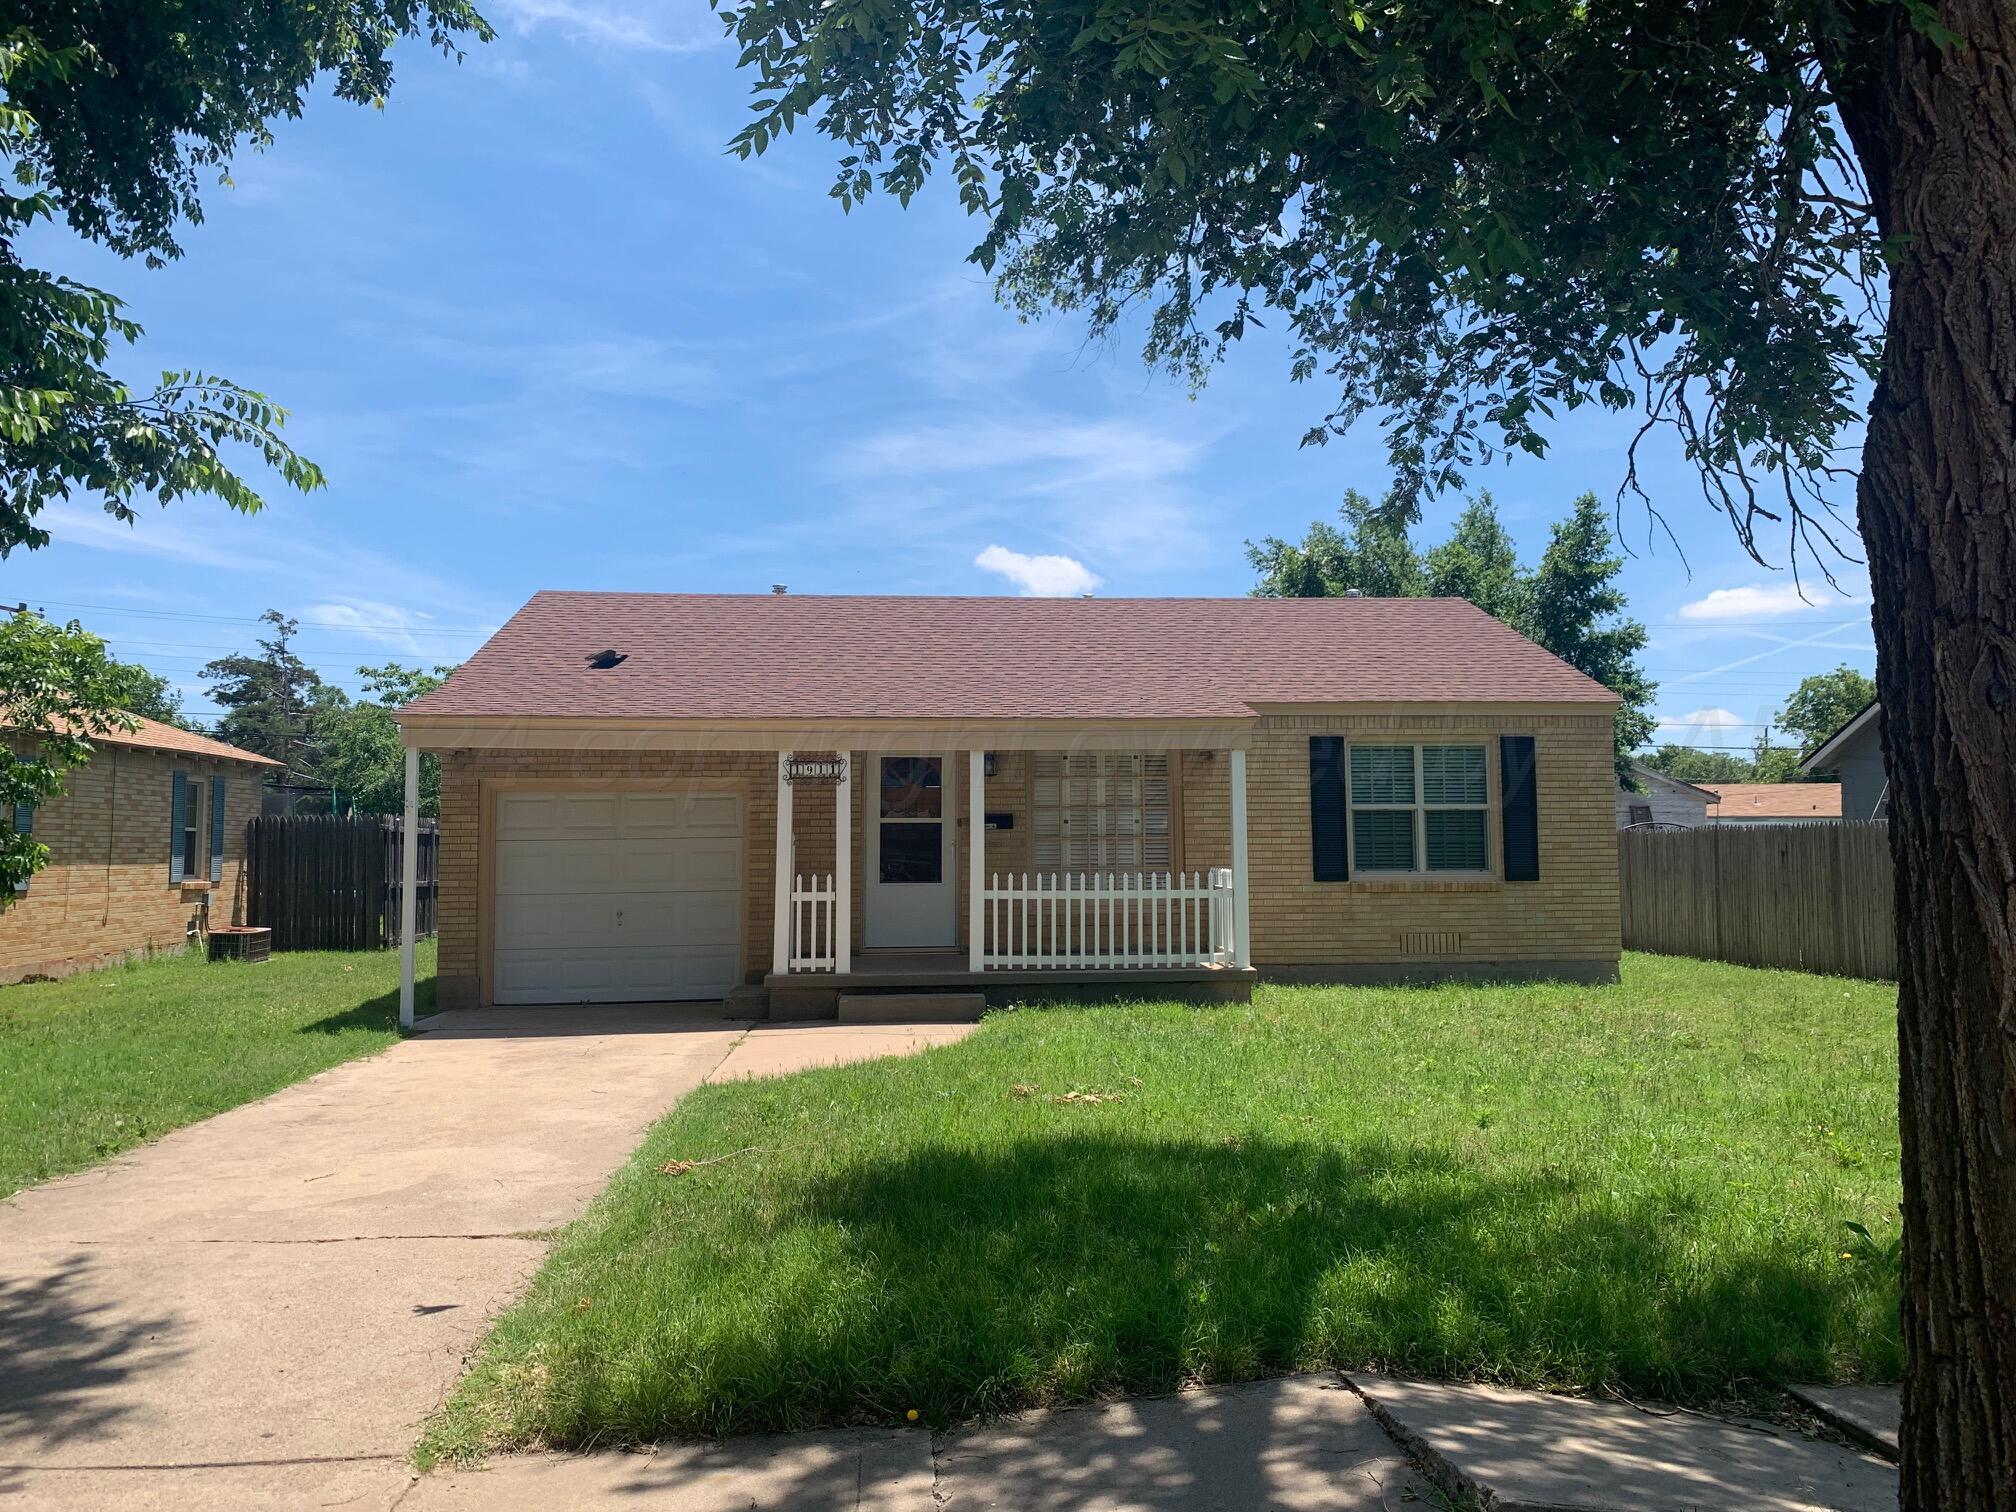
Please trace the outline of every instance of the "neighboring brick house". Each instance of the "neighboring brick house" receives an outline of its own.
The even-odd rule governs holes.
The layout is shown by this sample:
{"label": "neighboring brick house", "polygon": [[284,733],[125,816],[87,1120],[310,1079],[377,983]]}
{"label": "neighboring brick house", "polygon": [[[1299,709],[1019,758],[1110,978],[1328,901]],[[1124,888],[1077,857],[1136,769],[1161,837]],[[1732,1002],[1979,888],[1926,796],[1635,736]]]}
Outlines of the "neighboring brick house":
{"label": "neighboring brick house", "polygon": [[406,747],[442,756],[438,1001],[444,1006],[710,998],[767,988],[773,1008],[829,1012],[836,993],[924,982],[1006,994],[1069,980],[1243,996],[1254,976],[1347,981],[1423,977],[1614,979],[1620,947],[1613,801],[1613,694],[1462,600],[1012,599],[539,593],[446,682],[399,713]]}
{"label": "neighboring brick house", "polygon": [[[192,933],[212,922],[229,923],[236,917],[247,821],[258,812],[263,775],[279,763],[230,745],[148,719],[136,731],[92,735],[92,761],[66,774],[64,795],[13,816],[14,823],[50,849],[50,861],[0,911],[0,983],[106,965],[153,952],[181,950]],[[26,749],[19,737],[4,735],[17,750]]]}

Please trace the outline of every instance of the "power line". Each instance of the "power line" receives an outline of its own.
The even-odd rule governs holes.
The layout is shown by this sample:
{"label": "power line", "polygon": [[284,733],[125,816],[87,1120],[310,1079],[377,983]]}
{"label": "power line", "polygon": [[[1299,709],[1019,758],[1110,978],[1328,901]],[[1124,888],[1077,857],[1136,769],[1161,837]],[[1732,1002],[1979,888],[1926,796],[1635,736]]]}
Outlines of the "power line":
{"label": "power line", "polygon": [[[479,626],[457,627],[354,619],[339,621],[297,620],[301,627],[347,630],[375,629],[402,633],[428,635],[488,636],[494,632],[494,627]],[[135,617],[256,625],[264,623],[260,617],[214,615],[183,611],[152,610],[44,599],[43,604],[62,608]]]}

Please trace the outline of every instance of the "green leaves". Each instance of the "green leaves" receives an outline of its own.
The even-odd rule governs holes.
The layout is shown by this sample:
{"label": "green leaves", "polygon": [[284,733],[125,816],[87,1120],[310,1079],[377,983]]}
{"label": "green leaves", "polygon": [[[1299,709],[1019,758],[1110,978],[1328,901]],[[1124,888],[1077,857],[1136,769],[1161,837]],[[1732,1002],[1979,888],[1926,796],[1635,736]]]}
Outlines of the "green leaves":
{"label": "green leaves", "polygon": [[1683,7],[1591,6],[1571,0],[1373,6],[1306,0],[1062,0],[1034,7],[979,1],[716,0],[752,78],[759,119],[735,140],[746,156],[803,117],[844,148],[832,194],[846,207],[878,189],[907,201],[946,160],[956,164],[962,204],[987,227],[971,255],[1019,312],[1082,311],[1095,337],[1140,318],[1145,361],[1200,384],[1240,330],[1225,307],[1280,311],[1293,339],[1292,376],[1332,386],[1314,443],[1376,414],[1404,498],[1458,486],[1473,468],[1509,451],[1544,454],[1555,414],[1583,403],[1646,411],[1675,428],[1748,547],[1757,547],[1758,484],[1817,487],[1878,349],[1864,303],[1882,280],[1882,254],[1815,57],[1821,10],[1798,0]]}
{"label": "green leaves", "polygon": [[18,24],[0,37],[0,147],[21,193],[0,191],[0,556],[49,544],[35,517],[52,500],[90,492],[117,518],[132,522],[142,499],[162,503],[206,493],[247,514],[264,506],[259,490],[226,458],[243,449],[292,488],[322,487],[324,475],[283,440],[286,413],[263,394],[197,369],[168,373],[152,392],[134,392],[107,369],[116,351],[142,335],[114,296],[21,261],[19,232],[60,215],[76,234],[152,264],[180,255],[174,232],[182,219],[201,220],[198,183],[204,171],[224,169],[240,142],[265,143],[271,118],[295,115],[317,75],[332,73],[339,96],[361,103],[380,101],[391,82],[389,51],[402,37],[419,37],[452,54],[457,38],[492,34],[469,0],[353,0],[338,9],[291,3],[218,9],[193,27],[184,7],[159,5],[75,6],[32,1],[12,8]]}
{"label": "green leaves", "polygon": [[47,863],[47,848],[15,829],[16,807],[35,808],[63,791],[65,773],[91,759],[91,736],[136,728],[123,708],[138,686],[135,671],[110,658],[103,642],[73,622],[59,627],[28,611],[0,618],[0,728],[12,738],[0,742],[0,910],[12,902],[15,886]]}

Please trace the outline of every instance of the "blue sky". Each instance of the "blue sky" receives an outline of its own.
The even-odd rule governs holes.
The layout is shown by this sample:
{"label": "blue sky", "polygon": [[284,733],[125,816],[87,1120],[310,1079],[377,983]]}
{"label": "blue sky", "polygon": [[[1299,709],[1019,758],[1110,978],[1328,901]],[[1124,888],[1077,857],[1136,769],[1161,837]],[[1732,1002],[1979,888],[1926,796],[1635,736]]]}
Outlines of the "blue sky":
{"label": "blue sky", "polygon": [[[199,500],[120,526],[82,497],[45,514],[56,544],[0,563],[0,594],[84,623],[182,686],[192,715],[211,714],[196,672],[213,655],[251,645],[257,613],[273,606],[303,621],[299,650],[325,676],[354,688],[359,663],[457,661],[537,588],[832,592],[1242,594],[1252,583],[1241,543],[1331,517],[1347,486],[1377,494],[1386,477],[1374,428],[1322,449],[1297,449],[1328,395],[1290,382],[1282,346],[1249,338],[1200,397],[1142,367],[1132,346],[1090,347],[1070,316],[1021,325],[964,257],[978,233],[945,192],[842,214],[827,196],[833,148],[807,133],[749,164],[721,152],[747,115],[747,86],[705,6],[637,0],[491,0],[500,39],[457,64],[409,46],[382,112],[319,98],[212,193],[180,263],[153,272],[47,234],[29,253],[123,296],[149,332],[133,373],[196,365],[264,390],[294,411],[289,437],[328,471],[331,486],[248,519]],[[1840,593],[1763,570],[1744,557],[1670,445],[1644,470],[1688,560],[1627,508],[1627,592],[1654,639],[1646,657],[1672,737],[1741,746],[1803,675],[1839,664],[1874,667],[1860,571],[1846,567]],[[1583,411],[1562,423],[1545,461],[1524,458],[1479,474],[1530,560],[1577,492],[1616,493],[1629,423]],[[1438,540],[1460,499],[1432,505],[1420,538]]]}

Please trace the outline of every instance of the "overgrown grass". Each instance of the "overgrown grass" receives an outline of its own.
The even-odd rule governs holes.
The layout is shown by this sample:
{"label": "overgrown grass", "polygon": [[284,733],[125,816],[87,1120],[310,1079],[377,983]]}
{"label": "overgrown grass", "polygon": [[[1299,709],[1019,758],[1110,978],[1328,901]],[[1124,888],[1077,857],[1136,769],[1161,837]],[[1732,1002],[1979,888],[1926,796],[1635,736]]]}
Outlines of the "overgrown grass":
{"label": "overgrown grass", "polygon": [[[898,1418],[913,1407],[934,1424],[999,1409],[1338,1365],[1721,1401],[1788,1379],[1893,1379],[1900,1365],[1895,1262],[1852,1239],[1845,1221],[1894,1236],[1898,1201],[1893,989],[1875,985],[1637,955],[1617,988],[1262,989],[1250,1007],[1118,1006],[1021,1010],[989,1018],[971,1039],[918,1057],[697,1090],[660,1124],[590,1212],[566,1232],[526,1300],[508,1314],[418,1451],[422,1463],[510,1446],[567,1445]],[[661,1166],[716,1159],[677,1175]]]}
{"label": "overgrown grass", "polygon": [[[0,986],[0,1196],[113,1155],[189,1123],[258,1098],[342,1061],[373,1052],[397,1039],[398,954],[388,953],[283,952],[260,964],[208,963],[195,952],[49,982]],[[432,1011],[434,942],[422,940],[416,950],[418,1012]]]}

